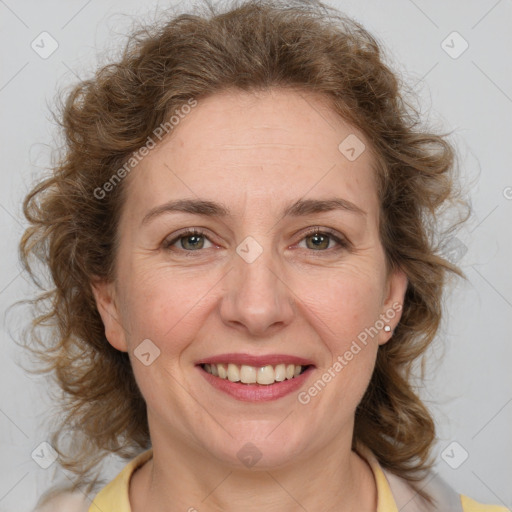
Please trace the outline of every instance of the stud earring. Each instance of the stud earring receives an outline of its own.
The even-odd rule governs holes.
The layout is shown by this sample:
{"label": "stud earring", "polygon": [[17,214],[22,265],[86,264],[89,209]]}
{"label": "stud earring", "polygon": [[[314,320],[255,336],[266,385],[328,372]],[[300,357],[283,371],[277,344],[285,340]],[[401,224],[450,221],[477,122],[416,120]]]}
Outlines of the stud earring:
{"label": "stud earring", "polygon": [[390,332],[391,331],[391,327],[389,325],[385,325],[384,327],[384,331],[386,332]]}

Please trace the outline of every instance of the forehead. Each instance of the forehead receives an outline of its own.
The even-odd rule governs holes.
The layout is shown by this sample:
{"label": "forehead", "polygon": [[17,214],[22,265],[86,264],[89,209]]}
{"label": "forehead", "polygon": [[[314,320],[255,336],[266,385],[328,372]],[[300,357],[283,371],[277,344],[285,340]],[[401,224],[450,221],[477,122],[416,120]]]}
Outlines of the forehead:
{"label": "forehead", "polygon": [[228,91],[200,99],[195,107],[182,117],[170,134],[137,165],[129,177],[127,197],[139,204],[149,206],[178,197],[222,197],[225,202],[235,202],[238,196],[246,209],[249,197],[262,208],[281,200],[285,202],[309,195],[320,197],[339,195],[361,206],[373,206],[364,203],[375,202],[376,191],[371,150],[363,134],[338,116],[323,97],[315,94],[284,89],[256,92]]}

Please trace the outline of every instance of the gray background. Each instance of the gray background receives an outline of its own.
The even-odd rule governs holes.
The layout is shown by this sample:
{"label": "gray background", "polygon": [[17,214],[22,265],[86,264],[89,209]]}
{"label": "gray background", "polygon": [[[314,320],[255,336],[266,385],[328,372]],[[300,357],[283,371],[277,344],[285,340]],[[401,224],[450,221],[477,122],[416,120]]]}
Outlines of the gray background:
{"label": "gray background", "polygon": [[[457,145],[465,184],[470,190],[474,215],[450,243],[449,257],[461,265],[469,280],[455,285],[446,303],[446,321],[429,356],[426,389],[422,393],[436,417],[439,434],[436,469],[456,490],[481,501],[512,506],[512,379],[509,367],[512,356],[510,328],[512,317],[512,289],[510,220],[512,211],[511,134],[512,100],[511,43],[512,1],[485,1],[365,0],[329,2],[362,23],[388,47],[391,62],[420,96],[424,114],[439,130],[453,130],[452,141]],[[2,156],[0,171],[0,234],[3,247],[0,274],[0,307],[3,313],[14,301],[28,296],[33,290],[20,272],[16,247],[24,225],[21,214],[21,201],[33,178],[48,166],[56,132],[47,106],[52,105],[58,88],[89,76],[97,65],[109,61],[133,20],[141,16],[151,19],[156,8],[172,5],[164,2],[125,0],[16,1],[0,0],[1,75],[0,92]],[[29,511],[40,494],[53,482],[67,482],[66,474],[54,465],[44,470],[31,458],[32,451],[48,438],[47,414],[52,401],[47,397],[48,383],[44,378],[26,374],[16,363],[22,355],[12,340],[29,319],[28,311],[20,309],[3,316],[1,338],[0,405],[0,511]],[[56,51],[44,60],[30,45],[45,30],[59,43]],[[123,465],[113,459],[105,465],[105,478],[112,478]]]}

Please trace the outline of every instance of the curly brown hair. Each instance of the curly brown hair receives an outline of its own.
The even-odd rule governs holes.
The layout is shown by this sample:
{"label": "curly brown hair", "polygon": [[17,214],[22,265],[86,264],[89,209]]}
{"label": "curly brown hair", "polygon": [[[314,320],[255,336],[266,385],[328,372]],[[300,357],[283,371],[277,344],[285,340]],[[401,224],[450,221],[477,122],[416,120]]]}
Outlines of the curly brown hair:
{"label": "curly brown hair", "polygon": [[[205,12],[178,14],[133,33],[118,62],[101,67],[92,79],[79,82],[69,93],[58,117],[66,140],[63,155],[51,171],[24,199],[24,213],[30,224],[20,241],[20,254],[26,270],[38,282],[30,260],[34,256],[49,268],[52,284],[31,302],[39,307],[24,345],[37,355],[39,370],[53,375],[66,397],[59,405],[65,416],[51,440],[62,466],[76,473],[76,486],[90,476],[105,455],[112,452],[128,459],[150,445],[145,402],[138,388],[127,353],[116,350],[107,340],[90,284],[96,278],[115,280],[119,212],[124,202],[122,180],[106,194],[98,192],[163,123],[190,98],[199,99],[232,88],[250,92],[275,87],[318,93],[328,99],[333,110],[363,133],[377,156],[376,174],[381,205],[380,235],[390,269],[400,267],[409,278],[401,318],[390,341],[379,348],[376,365],[369,387],[356,412],[354,439],[370,448],[382,466],[413,483],[432,465],[430,452],[436,435],[433,419],[411,384],[411,368],[432,342],[441,323],[442,295],[447,273],[463,275],[440,251],[439,214],[457,199],[454,177],[456,154],[446,135],[436,134],[423,126],[419,110],[404,99],[405,83],[384,62],[383,46],[358,23],[319,1],[282,2],[253,0],[233,3],[225,11],[206,3]],[[53,329],[51,337],[38,335],[40,327]],[[73,442],[64,448],[64,433],[71,433]]]}

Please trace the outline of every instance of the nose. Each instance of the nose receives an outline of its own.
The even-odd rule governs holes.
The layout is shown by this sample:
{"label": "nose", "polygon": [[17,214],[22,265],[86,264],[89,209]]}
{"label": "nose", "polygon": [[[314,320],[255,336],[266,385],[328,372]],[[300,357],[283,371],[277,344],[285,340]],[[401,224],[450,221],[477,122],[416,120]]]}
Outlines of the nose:
{"label": "nose", "polygon": [[220,308],[220,314],[224,323],[232,328],[236,328],[253,336],[268,336],[290,324],[294,315],[294,296],[278,259],[270,250],[264,250],[254,261],[246,260],[237,253],[233,256],[233,267],[225,277],[225,289]]}

